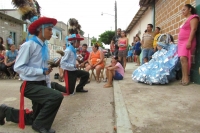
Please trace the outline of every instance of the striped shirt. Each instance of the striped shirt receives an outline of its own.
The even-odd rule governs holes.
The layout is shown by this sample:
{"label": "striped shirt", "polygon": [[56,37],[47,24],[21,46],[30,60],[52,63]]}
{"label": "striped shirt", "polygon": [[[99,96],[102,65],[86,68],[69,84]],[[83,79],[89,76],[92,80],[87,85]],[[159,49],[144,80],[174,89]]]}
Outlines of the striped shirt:
{"label": "striped shirt", "polygon": [[143,36],[143,43],[142,48],[149,49],[153,48],[153,43],[155,34],[152,32],[150,33],[146,32],[148,33],[144,33]]}

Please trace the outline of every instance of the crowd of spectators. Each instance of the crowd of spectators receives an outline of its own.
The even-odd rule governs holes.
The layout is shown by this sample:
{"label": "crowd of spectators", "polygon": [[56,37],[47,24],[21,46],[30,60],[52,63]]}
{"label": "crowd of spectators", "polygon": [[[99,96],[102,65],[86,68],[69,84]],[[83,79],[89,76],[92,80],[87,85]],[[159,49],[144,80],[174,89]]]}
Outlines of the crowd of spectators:
{"label": "crowd of spectators", "polygon": [[13,43],[11,35],[7,38],[6,44],[4,46],[4,41],[2,37],[0,37],[0,70],[1,76],[3,76],[7,78],[8,79],[14,78],[17,74],[14,70],[14,66],[16,58],[18,54],[18,50],[17,50],[15,45]]}

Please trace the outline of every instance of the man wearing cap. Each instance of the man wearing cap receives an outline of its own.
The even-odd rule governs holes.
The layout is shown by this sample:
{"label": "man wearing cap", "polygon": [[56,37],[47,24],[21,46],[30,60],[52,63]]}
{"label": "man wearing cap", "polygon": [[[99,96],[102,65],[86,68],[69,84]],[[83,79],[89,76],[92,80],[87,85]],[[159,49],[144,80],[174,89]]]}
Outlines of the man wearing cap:
{"label": "man wearing cap", "polygon": [[[20,106],[20,110],[9,107],[4,104],[0,106],[0,125],[4,125],[5,123],[4,119],[6,118],[7,121],[18,123],[20,128],[24,128],[24,125],[32,125],[32,129],[40,133],[55,133],[55,130],[51,129],[54,120],[63,98],[63,95],[59,91],[51,89],[49,75],[52,70],[51,68],[48,68],[47,60],[49,59],[47,45],[43,42],[50,39],[52,35],[52,27],[56,25],[57,21],[56,19],[44,17],[41,17],[30,25],[28,30],[30,34],[34,35],[33,38],[23,44],[20,49],[18,56],[15,63],[14,70],[21,75],[20,76],[24,81],[22,84],[21,89]],[[24,110],[24,96],[32,101],[32,107],[33,111]]]}
{"label": "man wearing cap", "polygon": [[[67,94],[73,94],[75,87],[76,83],[76,79],[79,78],[80,78],[80,82],[79,83],[76,87],[76,92],[88,92],[88,90],[84,90],[83,88],[87,82],[89,78],[89,72],[83,71],[84,70],[80,70],[76,69],[79,67],[76,64],[77,55],[76,54],[76,49],[74,48],[79,48],[80,45],[80,41],[84,39],[82,38],[81,38],[79,34],[71,34],[71,35],[66,37],[67,47],[65,50],[65,53],[61,60],[60,64],[62,69],[66,71],[64,71],[64,76],[66,87],[68,90]],[[68,78],[69,76],[70,78],[70,79]],[[69,84],[66,84],[67,83]]]}

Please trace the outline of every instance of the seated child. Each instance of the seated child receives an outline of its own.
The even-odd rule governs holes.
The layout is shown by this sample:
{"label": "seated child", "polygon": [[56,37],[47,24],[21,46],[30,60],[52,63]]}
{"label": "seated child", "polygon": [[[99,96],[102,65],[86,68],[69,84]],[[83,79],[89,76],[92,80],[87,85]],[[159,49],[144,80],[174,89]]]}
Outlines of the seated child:
{"label": "seated child", "polygon": [[122,80],[124,76],[124,70],[123,66],[119,63],[118,58],[119,57],[114,57],[113,59],[112,57],[111,64],[105,67],[106,69],[106,77],[108,80],[106,84],[105,83],[104,88],[108,88],[113,86],[112,83],[112,81],[113,79],[118,80]]}

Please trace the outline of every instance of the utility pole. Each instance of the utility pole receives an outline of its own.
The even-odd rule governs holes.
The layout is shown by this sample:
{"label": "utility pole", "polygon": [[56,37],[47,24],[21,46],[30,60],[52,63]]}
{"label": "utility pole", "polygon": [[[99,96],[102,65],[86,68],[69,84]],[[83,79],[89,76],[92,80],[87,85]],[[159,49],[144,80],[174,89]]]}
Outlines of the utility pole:
{"label": "utility pole", "polygon": [[90,43],[89,45],[90,40],[89,42],[89,35],[88,33],[88,46],[92,45]]}
{"label": "utility pole", "polygon": [[117,2],[115,0],[115,35],[117,35]]}

